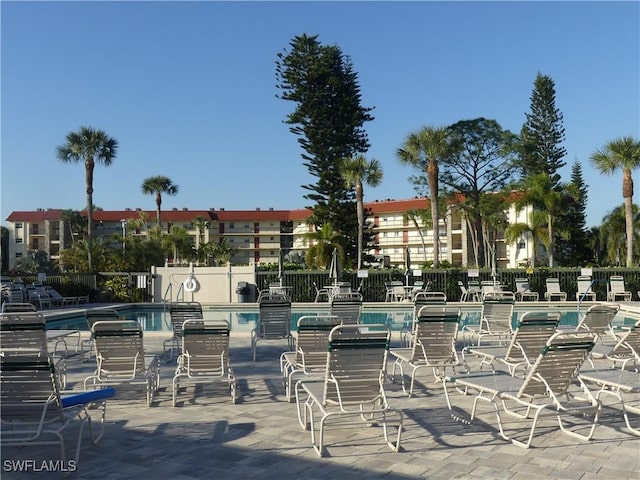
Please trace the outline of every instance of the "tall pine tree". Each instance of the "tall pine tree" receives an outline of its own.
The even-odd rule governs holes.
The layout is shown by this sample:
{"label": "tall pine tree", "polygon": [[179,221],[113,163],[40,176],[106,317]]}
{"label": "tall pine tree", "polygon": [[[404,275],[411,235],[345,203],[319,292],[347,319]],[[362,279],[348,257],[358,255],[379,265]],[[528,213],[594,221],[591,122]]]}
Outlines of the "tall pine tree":
{"label": "tall pine tree", "polygon": [[314,203],[308,207],[312,210],[311,223],[320,226],[330,223],[344,238],[344,249],[347,259],[355,259],[357,247],[357,220],[353,189],[348,189],[340,174],[339,165],[342,159],[365,153],[370,146],[363,125],[374,118],[369,113],[373,108],[363,108],[357,75],[349,58],[343,54],[338,46],[324,46],[318,40],[318,36],[303,35],[292,38],[289,51],[279,52],[276,67],[277,88],[281,91],[279,98],[297,103],[295,110],[287,116],[285,123],[290,124],[290,131],[299,137],[298,142],[304,151],[302,159],[310,174],[317,179],[316,183],[301,186],[309,192],[303,197]]}
{"label": "tall pine tree", "polygon": [[562,160],[566,153],[566,149],[561,145],[565,137],[565,131],[563,125],[563,115],[556,106],[556,95],[554,83],[551,77],[538,73],[534,83],[534,88],[531,95],[530,113],[526,113],[526,121],[521,130],[520,140],[522,171],[524,177],[544,173],[549,176],[552,184],[556,185],[561,181],[557,171],[567,164]]}
{"label": "tall pine tree", "polygon": [[557,221],[564,234],[557,242],[557,259],[559,264],[563,266],[584,266],[596,262],[594,252],[589,246],[589,236],[586,225],[586,209],[588,193],[588,186],[584,182],[581,163],[576,160],[572,166],[571,181],[567,184],[565,209]]}
{"label": "tall pine tree", "polygon": [[556,106],[555,98],[556,94],[553,80],[548,76],[538,73],[531,96],[531,112],[526,114],[526,120],[521,130],[519,146],[520,158],[519,162],[522,173],[521,185],[528,202],[545,213],[548,219],[548,243],[547,254],[550,268],[555,262],[554,255],[556,248],[553,240],[560,232],[554,231],[554,223],[557,221],[565,193],[558,170],[566,165],[562,158],[566,155],[566,150],[562,145],[564,138],[563,115]]}

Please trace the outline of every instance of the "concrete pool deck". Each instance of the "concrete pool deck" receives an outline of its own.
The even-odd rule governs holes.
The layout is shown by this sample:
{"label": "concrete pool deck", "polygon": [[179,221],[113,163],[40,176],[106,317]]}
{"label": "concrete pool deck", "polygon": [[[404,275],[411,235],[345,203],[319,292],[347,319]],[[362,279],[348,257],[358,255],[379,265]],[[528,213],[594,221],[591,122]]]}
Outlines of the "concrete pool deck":
{"label": "concrete pool deck", "polygon": [[[310,433],[302,429],[297,420],[295,404],[286,402],[279,372],[279,355],[286,347],[286,341],[258,342],[258,362],[251,361],[250,338],[244,334],[231,335],[230,359],[238,382],[238,401],[235,405],[224,386],[189,386],[181,393],[177,407],[172,406],[171,380],[176,361],[161,364],[161,388],[152,406],[147,408],[142,387],[117,387],[117,396],[107,401],[107,431],[98,446],[92,446],[85,435],[77,471],[69,478],[110,480],[123,479],[235,479],[258,478],[262,480],[299,479],[522,479],[640,479],[640,438],[628,433],[618,409],[606,406],[592,441],[586,442],[560,433],[554,417],[545,416],[537,430],[533,448],[524,449],[507,442],[499,436],[494,415],[485,405],[479,418],[470,426],[454,421],[447,407],[442,387],[431,383],[431,377],[423,374],[412,399],[404,396],[399,385],[389,384],[388,392],[390,406],[403,410],[405,421],[401,452],[393,453],[384,443],[380,428],[336,427],[326,432],[328,457],[319,458],[311,446]],[[2,448],[2,479],[55,478],[51,473],[7,471],[7,460],[32,459],[38,461],[59,459],[59,448],[46,447]],[[95,369],[95,360],[83,363],[78,356],[67,361],[70,388],[82,388],[82,380]],[[167,332],[145,332],[146,351],[162,353],[162,342],[168,338]],[[469,413],[473,397],[454,394],[453,405]],[[524,434],[528,424],[510,418],[505,426],[509,433]],[[69,453],[74,443],[75,426],[64,433]],[[394,344],[400,340],[396,332]],[[636,415],[631,421],[640,422]]]}

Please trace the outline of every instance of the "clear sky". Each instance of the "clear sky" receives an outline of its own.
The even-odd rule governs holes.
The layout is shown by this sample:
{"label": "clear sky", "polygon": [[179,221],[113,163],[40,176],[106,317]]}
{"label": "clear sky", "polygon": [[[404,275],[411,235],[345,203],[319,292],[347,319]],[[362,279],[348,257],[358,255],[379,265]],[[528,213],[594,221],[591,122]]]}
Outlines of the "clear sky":
{"label": "clear sky", "polygon": [[[276,98],[275,57],[298,34],[318,35],[322,44],[336,44],[350,57],[360,80],[363,106],[374,107],[375,120],[364,125],[372,145],[366,156],[380,159],[385,175],[380,187],[365,189],[365,200],[410,198],[417,194],[408,179],[414,172],[397,161],[394,153],[409,133],[426,125],[445,126],[461,120],[483,117],[497,120],[502,127],[518,134],[530,107],[530,97],[538,71],[555,81],[557,106],[564,115],[566,162],[562,180],[569,181],[571,163],[580,161],[589,191],[587,226],[600,225],[603,216],[622,203],[620,173],[605,178],[592,168],[588,156],[613,138],[629,135],[640,138],[640,2],[96,2],[15,2],[1,1],[1,220],[14,211],[42,208],[84,209],[86,202],[83,164],[64,164],[56,159],[56,147],[64,142],[66,134],[88,124],[119,140],[119,153],[110,167],[97,166],[94,177],[94,204],[106,210],[132,208],[155,209],[154,197],[140,193],[145,177],[167,175],[180,187],[177,196],[163,196],[163,208],[296,209],[307,205],[301,185],[315,182],[302,164],[298,142],[283,121],[295,104]],[[636,191],[640,190],[640,174],[635,173]]]}

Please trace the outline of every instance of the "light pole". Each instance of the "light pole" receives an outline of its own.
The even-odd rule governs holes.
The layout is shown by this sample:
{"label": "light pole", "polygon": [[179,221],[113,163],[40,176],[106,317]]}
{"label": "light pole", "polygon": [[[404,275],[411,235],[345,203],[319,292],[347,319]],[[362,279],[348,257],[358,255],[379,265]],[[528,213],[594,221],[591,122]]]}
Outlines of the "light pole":
{"label": "light pole", "polygon": [[121,219],[122,235],[122,248],[124,254],[126,247],[126,221],[125,219]]}

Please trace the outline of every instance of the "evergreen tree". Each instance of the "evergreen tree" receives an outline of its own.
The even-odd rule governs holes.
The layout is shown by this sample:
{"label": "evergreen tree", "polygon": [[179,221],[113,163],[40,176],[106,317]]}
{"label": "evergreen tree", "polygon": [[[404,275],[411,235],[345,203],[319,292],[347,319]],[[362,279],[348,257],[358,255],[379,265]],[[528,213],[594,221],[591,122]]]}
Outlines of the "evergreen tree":
{"label": "evergreen tree", "polygon": [[290,125],[290,131],[299,137],[298,142],[303,150],[302,159],[310,174],[317,179],[316,183],[301,186],[309,192],[303,197],[314,203],[308,207],[312,210],[311,223],[320,227],[328,223],[342,235],[347,262],[356,258],[358,227],[354,191],[347,186],[340,173],[339,166],[342,158],[354,157],[367,151],[369,147],[368,138],[363,127],[365,122],[373,120],[369,112],[373,109],[361,106],[361,96],[357,75],[350,60],[338,46],[324,46],[318,40],[318,36],[303,35],[292,38],[289,51],[279,52],[276,67],[277,88],[281,91],[279,98],[295,102],[297,106],[293,112],[287,115],[285,122]]}
{"label": "evergreen tree", "polygon": [[563,115],[556,106],[555,91],[554,83],[551,77],[538,73],[531,96],[530,113],[526,113],[526,121],[522,128],[520,136],[520,148],[523,176],[532,176],[543,172],[550,178],[552,186],[557,186],[560,181],[557,171],[567,164],[561,159],[566,155],[566,149],[561,145],[565,137],[565,131],[563,125]]}
{"label": "evergreen tree", "polygon": [[594,251],[589,247],[589,243],[586,225],[586,210],[588,186],[584,182],[580,161],[575,161],[572,166],[571,180],[567,186],[566,205],[564,210],[558,218],[558,223],[566,232],[567,238],[559,238],[557,242],[557,256],[558,264],[562,266],[582,266],[595,262]]}

